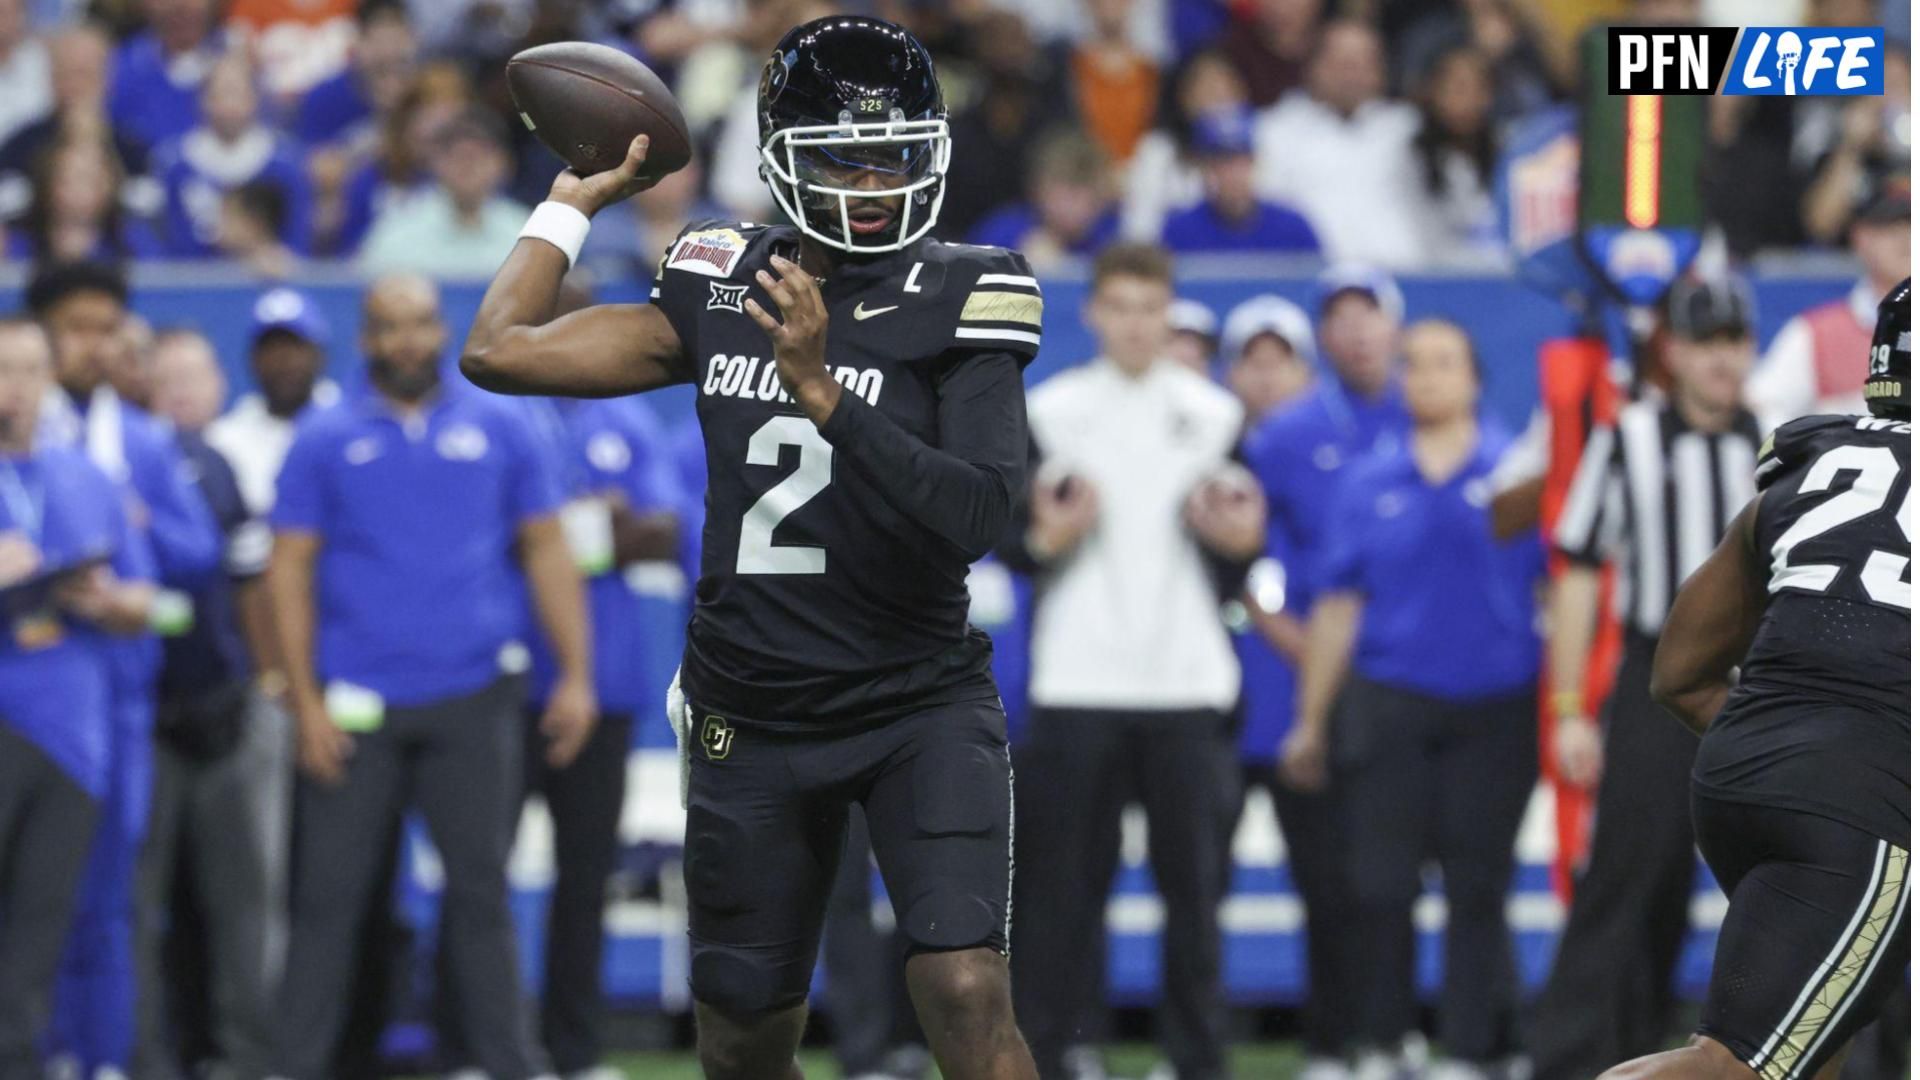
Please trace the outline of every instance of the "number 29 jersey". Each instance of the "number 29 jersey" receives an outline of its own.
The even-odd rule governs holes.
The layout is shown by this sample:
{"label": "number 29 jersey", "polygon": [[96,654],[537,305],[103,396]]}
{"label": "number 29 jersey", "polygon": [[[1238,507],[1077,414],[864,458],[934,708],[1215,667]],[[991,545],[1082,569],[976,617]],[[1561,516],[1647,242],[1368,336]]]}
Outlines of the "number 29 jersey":
{"label": "number 29 jersey", "polygon": [[1720,797],[1807,809],[1906,844],[1910,785],[1910,426],[1867,416],[1806,417],[1781,426],[1762,448],[1756,479],[1761,492],[1752,541],[1767,573],[1765,610],[1735,687],[1704,740],[1695,770],[1696,785]]}
{"label": "number 29 jersey", "polygon": [[[937,704],[995,698],[988,637],[967,623],[969,565],[976,557],[888,502],[865,464],[836,449],[781,389],[771,342],[744,307],[749,298],[778,318],[779,307],[754,280],[774,253],[797,261],[799,233],[790,227],[708,222],[691,226],[667,249],[652,299],[674,326],[693,385],[707,461],[706,522],[681,680],[690,703],[748,725],[809,728],[877,723]],[[1026,439],[1017,375],[1039,348],[1041,297],[1025,259],[1007,250],[925,240],[875,259],[843,262],[819,285],[828,316],[825,362],[839,385],[918,441],[934,448],[979,440],[986,424],[1015,472],[1023,467]],[[941,397],[977,380],[982,363],[1014,382],[1013,409],[964,415],[968,431],[942,430],[956,419]],[[1024,477],[1007,477],[1016,498]]]}

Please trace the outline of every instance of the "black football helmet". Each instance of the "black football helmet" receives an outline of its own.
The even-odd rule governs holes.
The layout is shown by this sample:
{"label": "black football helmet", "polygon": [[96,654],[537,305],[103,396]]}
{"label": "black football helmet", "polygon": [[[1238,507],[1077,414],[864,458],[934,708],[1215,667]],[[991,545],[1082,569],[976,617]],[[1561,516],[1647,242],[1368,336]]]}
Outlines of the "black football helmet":
{"label": "black football helmet", "polygon": [[1911,325],[1910,278],[1903,280],[1880,301],[1869,359],[1869,370],[1864,392],[1869,411],[1877,417],[1910,420]]}
{"label": "black football helmet", "polygon": [[[778,204],[805,234],[837,250],[862,254],[895,251],[921,238],[935,223],[942,201],[951,148],[944,100],[927,50],[904,28],[868,16],[836,15],[797,26],[780,40],[762,72],[758,98],[761,172]],[[873,203],[849,207],[849,200],[896,198],[901,206],[890,216]]]}

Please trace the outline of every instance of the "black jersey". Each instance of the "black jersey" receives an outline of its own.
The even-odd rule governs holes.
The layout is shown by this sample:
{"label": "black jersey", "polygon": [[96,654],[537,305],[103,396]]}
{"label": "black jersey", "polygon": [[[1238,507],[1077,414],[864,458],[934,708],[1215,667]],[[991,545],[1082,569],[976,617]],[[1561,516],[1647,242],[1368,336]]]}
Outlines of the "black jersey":
{"label": "black jersey", "polygon": [[752,724],[866,724],[939,703],[994,698],[988,638],[967,624],[969,565],[998,543],[1023,489],[1027,441],[1021,371],[1039,348],[1041,297],[1023,257],[1003,249],[922,240],[894,254],[838,265],[820,287],[829,315],[826,360],[844,394],[832,417],[818,429],[781,390],[770,340],[743,308],[748,297],[775,314],[779,308],[753,280],[774,253],[797,259],[797,230],[735,223],[701,223],[682,232],[662,261],[654,298],[677,332],[695,389],[709,473],[701,567],[681,677],[690,702]]}
{"label": "black jersey", "polygon": [[1761,451],[1757,480],[1761,492],[1753,546],[1766,563],[1768,597],[1761,623],[1726,706],[1710,727],[1696,765],[1696,784],[1716,796],[1802,808],[1839,819],[1905,844],[1909,817],[1910,670],[1910,428],[1907,423],[1862,416],[1819,416],[1796,420],[1779,428]]}

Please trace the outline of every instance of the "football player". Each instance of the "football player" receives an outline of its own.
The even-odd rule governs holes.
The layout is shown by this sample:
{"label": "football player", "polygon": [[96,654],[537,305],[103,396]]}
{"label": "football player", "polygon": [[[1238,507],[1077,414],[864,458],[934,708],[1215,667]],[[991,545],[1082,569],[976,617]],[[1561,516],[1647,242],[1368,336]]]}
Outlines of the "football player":
{"label": "football player", "polygon": [[600,305],[550,321],[558,289],[594,212],[644,188],[645,135],[618,169],[585,178],[563,171],[486,294],[461,360],[475,383],[500,392],[594,397],[694,383],[708,466],[702,564],[672,718],[683,735],[692,978],[702,1063],[709,1077],[793,1077],[809,982],[850,804],[862,805],[899,925],[911,944],[906,978],[936,1059],[949,1080],[1035,1076],[1012,1015],[1006,966],[1011,808],[1004,716],[989,668],[989,639],[966,623],[968,566],[1000,541],[1023,486],[1027,441],[1022,370],[1038,348],[1041,296],[1024,258],[1007,250],[941,243],[927,236],[940,208],[950,150],[945,109],[928,52],[902,28],[875,19],[834,15],[787,32],[766,64],[759,87],[760,171],[792,225],[703,222],[687,228],[663,256],[650,305]]}
{"label": "football player", "polygon": [[1761,449],[1756,479],[1760,493],[1737,518],[1711,558],[1683,585],[1661,636],[1653,667],[1653,694],[1704,737],[1693,769],[1693,814],[1699,848],[1729,899],[1699,1030],[1689,1047],[1619,1065],[1608,1078],[1711,1077],[1787,1080],[1836,1072],[1850,1037],[1873,1018],[1902,981],[1908,953],[1910,749],[1910,282],[1902,282],[1880,304],[1865,390],[1870,416],[1814,415],[1781,426]]}

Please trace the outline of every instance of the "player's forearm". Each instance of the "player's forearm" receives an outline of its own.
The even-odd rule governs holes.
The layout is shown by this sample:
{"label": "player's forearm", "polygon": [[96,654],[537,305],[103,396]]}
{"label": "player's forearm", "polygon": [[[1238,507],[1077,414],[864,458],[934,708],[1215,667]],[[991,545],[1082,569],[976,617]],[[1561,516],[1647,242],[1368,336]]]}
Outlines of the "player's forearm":
{"label": "player's forearm", "polygon": [[970,561],[983,557],[1007,536],[1024,476],[1027,441],[1023,392],[1015,362],[1008,358],[1003,371],[984,371],[965,385],[950,384],[942,400],[941,431],[955,433],[952,449],[933,447],[906,431],[855,393],[843,393],[820,429],[824,438],[872,483],[895,510],[952,544]]}
{"label": "player's forearm", "polygon": [[252,660],[256,676],[276,673],[284,679],[285,665],[281,658],[280,643],[274,630],[270,586],[264,574],[239,584],[236,591],[236,609],[240,631]]}
{"label": "player's forearm", "polygon": [[533,237],[519,240],[488,287],[470,329],[460,360],[463,374],[480,387],[498,392],[514,392],[538,375],[530,367],[536,359],[514,336],[516,330],[542,325],[552,319],[562,280],[569,269],[568,256],[553,244]]}
{"label": "player's forearm", "polygon": [[[1557,702],[1584,702],[1587,672],[1600,596],[1600,578],[1597,569],[1577,565],[1568,567],[1553,584],[1550,597],[1548,658],[1552,691]],[[1562,713],[1584,711],[1556,707]]]}
{"label": "player's forearm", "polygon": [[1358,595],[1351,592],[1330,592],[1321,596],[1314,605],[1307,627],[1299,690],[1299,723],[1324,732],[1328,725],[1333,703],[1346,677],[1361,617],[1362,603]]}
{"label": "player's forearm", "polygon": [[592,679],[592,661],[589,622],[584,583],[566,545],[564,534],[556,518],[535,519],[521,528],[522,562],[537,615],[562,677],[590,684]]}
{"label": "player's forearm", "polygon": [[280,534],[276,541],[267,576],[268,601],[274,633],[289,692],[294,702],[301,704],[318,704],[321,696],[313,660],[314,615],[312,592],[317,539]]}

